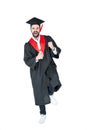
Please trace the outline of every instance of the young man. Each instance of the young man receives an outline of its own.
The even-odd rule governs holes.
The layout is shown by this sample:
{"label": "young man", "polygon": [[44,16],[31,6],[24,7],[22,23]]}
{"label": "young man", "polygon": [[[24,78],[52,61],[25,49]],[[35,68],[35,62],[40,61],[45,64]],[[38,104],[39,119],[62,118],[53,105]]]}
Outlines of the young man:
{"label": "young man", "polygon": [[39,122],[42,123],[45,121],[46,115],[46,109],[45,105],[50,103],[50,99],[54,104],[56,104],[56,100],[53,97],[53,93],[57,91],[58,91],[61,86],[61,82],[60,82],[58,74],[56,69],[56,65],[53,59],[54,58],[59,58],[59,53],[60,55],[61,50],[56,44],[55,42],[50,36],[40,35],[41,27],[41,25],[44,21],[34,17],[35,18],[33,18],[26,22],[29,24],[30,24],[30,29],[32,34],[32,38],[26,43],[25,42],[24,49],[24,60],[27,66],[28,65],[30,68],[30,72],[32,83],[34,95],[35,100],[35,104],[39,106],[40,110],[41,118]]}

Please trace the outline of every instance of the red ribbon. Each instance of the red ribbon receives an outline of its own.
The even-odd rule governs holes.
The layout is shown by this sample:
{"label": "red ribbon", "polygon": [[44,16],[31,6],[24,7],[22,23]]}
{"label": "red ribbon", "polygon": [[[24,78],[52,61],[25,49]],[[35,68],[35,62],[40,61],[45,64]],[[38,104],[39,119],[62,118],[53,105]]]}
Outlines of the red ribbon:
{"label": "red ribbon", "polygon": [[45,37],[42,35],[40,35],[40,43],[41,49],[39,50],[38,46],[36,42],[36,40],[35,42],[33,38],[32,37],[29,41],[29,44],[31,44],[35,50],[39,52],[42,51],[44,54],[45,48],[45,43],[46,45],[45,41]]}

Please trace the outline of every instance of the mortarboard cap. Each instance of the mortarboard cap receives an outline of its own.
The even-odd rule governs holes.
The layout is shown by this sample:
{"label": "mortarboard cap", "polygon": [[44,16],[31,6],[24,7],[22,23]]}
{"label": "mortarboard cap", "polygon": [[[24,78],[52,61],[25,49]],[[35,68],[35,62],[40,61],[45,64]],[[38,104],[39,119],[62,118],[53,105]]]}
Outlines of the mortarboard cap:
{"label": "mortarboard cap", "polygon": [[27,23],[31,25],[36,24],[40,25],[40,24],[44,22],[44,21],[35,17],[33,17],[33,18],[26,22]]}

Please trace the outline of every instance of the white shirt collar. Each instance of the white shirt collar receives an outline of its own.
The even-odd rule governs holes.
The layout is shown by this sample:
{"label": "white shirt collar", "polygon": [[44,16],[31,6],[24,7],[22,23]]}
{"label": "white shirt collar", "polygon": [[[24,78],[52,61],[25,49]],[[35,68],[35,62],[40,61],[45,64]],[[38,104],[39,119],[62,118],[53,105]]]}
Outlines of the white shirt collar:
{"label": "white shirt collar", "polygon": [[37,39],[36,39],[32,36],[33,39],[38,43],[39,42],[40,44],[40,34],[37,41]]}
{"label": "white shirt collar", "polygon": [[38,40],[33,37],[32,37],[37,43],[39,50],[41,49],[40,42],[40,36],[39,34]]}

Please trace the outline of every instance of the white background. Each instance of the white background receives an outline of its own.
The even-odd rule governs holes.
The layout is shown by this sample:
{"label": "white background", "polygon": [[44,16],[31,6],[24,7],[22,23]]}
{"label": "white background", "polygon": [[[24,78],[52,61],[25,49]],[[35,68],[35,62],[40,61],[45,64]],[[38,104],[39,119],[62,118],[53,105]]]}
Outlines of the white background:
{"label": "white background", "polygon": [[[62,130],[87,130],[87,7],[86,0],[42,0],[44,1],[38,0],[20,0],[22,1],[17,0],[11,1],[13,0],[1,0],[0,3],[0,130],[28,130],[32,129],[33,130],[55,129]],[[32,87],[30,78],[29,69],[24,63],[23,59],[24,51],[24,45],[29,39],[31,37],[30,28],[25,22],[34,16],[42,19],[46,21],[43,28],[42,33],[46,35],[51,35],[55,40],[58,45],[62,50],[62,52],[59,59],[54,61],[57,63],[58,67],[59,76],[62,83],[62,88],[55,95],[58,101],[58,106],[47,105],[47,118],[45,124],[42,125],[38,124],[39,117],[39,111],[38,106],[34,106],[34,100]]]}

